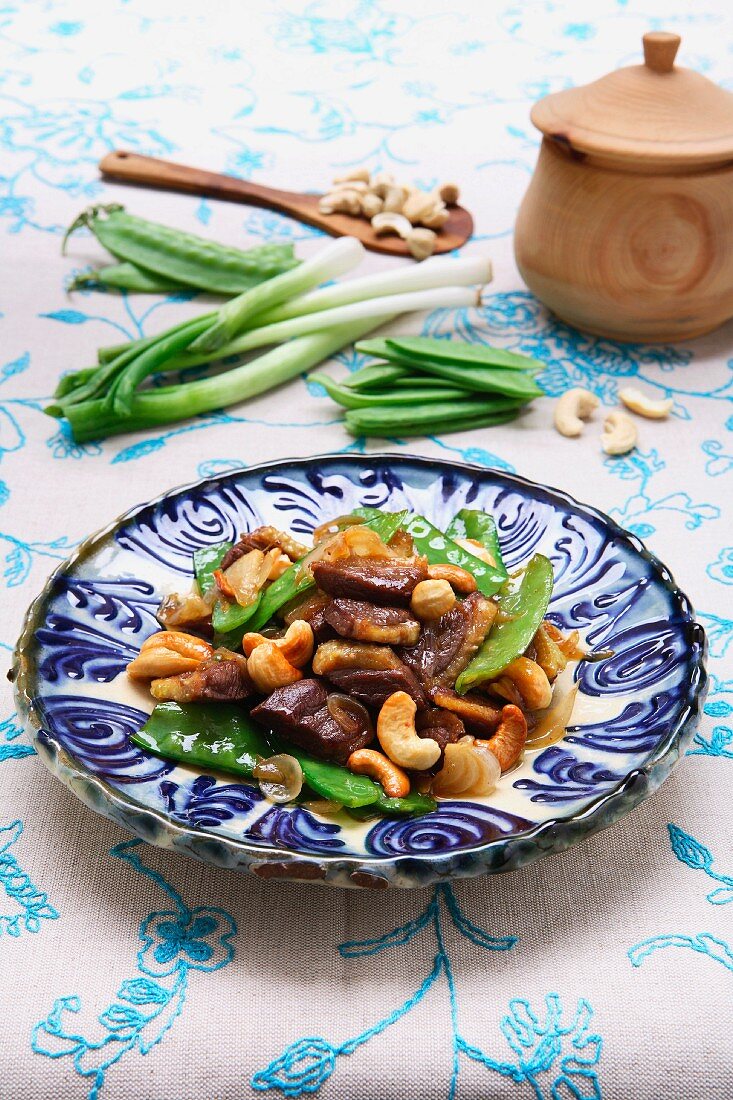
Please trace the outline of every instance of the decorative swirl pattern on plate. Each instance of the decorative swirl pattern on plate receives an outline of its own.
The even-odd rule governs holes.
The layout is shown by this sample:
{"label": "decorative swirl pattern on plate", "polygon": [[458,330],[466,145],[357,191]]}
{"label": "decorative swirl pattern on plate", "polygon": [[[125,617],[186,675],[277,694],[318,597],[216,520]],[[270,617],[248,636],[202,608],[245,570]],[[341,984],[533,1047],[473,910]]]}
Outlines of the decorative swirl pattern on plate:
{"label": "decorative swirl pattern on plate", "polygon": [[679,668],[687,649],[686,637],[679,624],[656,620],[638,624],[608,637],[608,643],[614,655],[596,663],[582,662],[578,667],[576,678],[583,694],[595,696],[633,693],[637,694],[662,685],[668,677],[679,675]]}
{"label": "decorative swirl pattern on plate", "polygon": [[290,850],[321,852],[331,852],[345,847],[345,841],[339,838],[340,827],[335,823],[321,821],[301,806],[292,809],[275,806],[253,824],[247,831],[248,839],[262,842],[268,846]]}
{"label": "decorative swirl pattern on plate", "polygon": [[130,735],[140,729],[148,717],[144,712],[117,702],[82,696],[53,695],[37,702],[44,721],[46,738],[49,734],[81,764],[95,774],[118,785],[144,783],[170,773],[175,766],[138,748],[130,740]]}
{"label": "decorative swirl pattern on plate", "polygon": [[569,727],[564,740],[568,743],[583,746],[600,751],[627,755],[648,753],[657,745],[660,739],[660,733],[667,729],[679,705],[676,695],[663,693],[640,700],[634,700],[627,704],[617,718],[605,720],[601,722]]}
{"label": "decorative swirl pattern on plate", "polygon": [[587,761],[580,761],[571,753],[553,745],[540,754],[534,762],[534,769],[537,773],[548,777],[548,783],[543,783],[530,779],[517,780],[513,785],[515,789],[533,792],[530,796],[530,801],[541,803],[559,803],[573,801],[593,793],[602,788],[607,788],[623,779],[626,773],[615,773],[596,763]]}
{"label": "decorative swirl pattern on plate", "polygon": [[531,827],[532,822],[519,816],[500,811],[490,806],[462,801],[440,803],[438,810],[421,817],[402,820],[382,819],[369,832],[366,839],[366,848],[369,853],[383,856],[437,854],[470,848]]}
{"label": "decorative swirl pattern on plate", "polygon": [[250,812],[261,799],[259,792],[249,785],[238,783],[220,783],[214,777],[203,774],[188,782],[175,782],[169,779],[161,782],[159,790],[165,809],[177,821],[201,828],[215,828],[223,823],[237,819]]}

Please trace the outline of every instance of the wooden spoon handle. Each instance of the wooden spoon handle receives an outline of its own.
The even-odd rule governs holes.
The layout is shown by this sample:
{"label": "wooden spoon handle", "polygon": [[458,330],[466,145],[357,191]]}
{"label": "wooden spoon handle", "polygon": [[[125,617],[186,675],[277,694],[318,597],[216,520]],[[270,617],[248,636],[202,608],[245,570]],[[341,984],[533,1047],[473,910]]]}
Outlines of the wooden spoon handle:
{"label": "wooden spoon handle", "polygon": [[134,183],[205,196],[242,202],[300,216],[300,206],[297,200],[303,198],[296,193],[274,189],[234,177],[124,151],[115,151],[106,155],[99,163],[100,170],[105,177],[129,183]]}

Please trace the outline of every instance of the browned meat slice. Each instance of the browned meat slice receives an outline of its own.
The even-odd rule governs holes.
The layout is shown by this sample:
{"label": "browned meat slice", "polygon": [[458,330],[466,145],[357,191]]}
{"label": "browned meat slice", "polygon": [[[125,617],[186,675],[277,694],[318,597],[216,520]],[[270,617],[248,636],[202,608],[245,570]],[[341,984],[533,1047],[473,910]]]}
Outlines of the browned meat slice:
{"label": "browned meat slice", "polygon": [[336,633],[327,620],[325,613],[331,602],[331,598],[321,593],[316,593],[308,596],[290,609],[284,617],[284,621],[288,625],[297,620],[303,620],[309,623],[313,631],[315,640],[319,643],[336,637]]}
{"label": "browned meat slice", "polygon": [[365,721],[361,724],[352,720],[347,728],[336,721],[327,705],[329,693],[318,679],[303,679],[295,683],[276,690],[261,703],[251,711],[251,716],[264,726],[274,731],[285,740],[289,741],[317,757],[344,764],[353,751],[365,747],[373,738],[373,731]]}
{"label": "browned meat slice", "polygon": [[464,696],[459,695],[451,689],[445,688],[439,688],[432,692],[432,699],[438,707],[459,717],[472,733],[479,737],[489,737],[495,732],[501,720],[501,709],[494,706],[486,699],[474,693],[468,693]]}
{"label": "browned meat slice", "polygon": [[178,675],[155,680],[151,684],[151,692],[157,700],[184,703],[202,701],[240,701],[252,694],[252,686],[244,657],[225,649],[216,651],[197,668]]}
{"label": "browned meat slice", "polygon": [[312,568],[313,575],[319,588],[333,596],[373,602],[380,605],[407,606],[415,586],[421,581],[427,579],[427,568],[424,562],[410,562],[402,560],[367,557],[351,557],[342,560],[314,562]]}
{"label": "browned meat slice", "polygon": [[448,711],[436,708],[432,708],[417,717],[416,724],[416,730],[419,736],[435,740],[441,748],[441,759],[438,763],[439,768],[446,745],[457,741],[467,733],[461,719]]}
{"label": "browned meat slice", "polygon": [[405,610],[393,607],[378,607],[368,602],[343,598],[334,600],[325,608],[324,617],[339,635],[361,641],[389,644],[413,645],[417,642],[420,632],[420,623]]}
{"label": "browned meat slice", "polygon": [[245,554],[254,549],[258,549],[265,552],[273,548],[277,547],[293,561],[303,557],[308,551],[307,547],[299,543],[288,534],[270,526],[261,526],[253,531],[242,534],[238,543],[229,550],[221,562],[220,569],[224,571]]}
{"label": "browned meat slice", "polygon": [[418,643],[401,651],[400,656],[414,671],[424,686],[444,684],[452,687],[457,677],[474,655],[486,636],[496,614],[496,605],[477,592],[471,594],[436,621],[424,624]]}
{"label": "browned meat slice", "polygon": [[419,709],[424,708],[429,703],[426,694],[412,671],[404,665],[400,668],[382,670],[356,669],[339,669],[327,674],[329,680],[337,690],[361,702],[366,706],[381,707],[388,697],[398,691],[404,691],[412,697]]}

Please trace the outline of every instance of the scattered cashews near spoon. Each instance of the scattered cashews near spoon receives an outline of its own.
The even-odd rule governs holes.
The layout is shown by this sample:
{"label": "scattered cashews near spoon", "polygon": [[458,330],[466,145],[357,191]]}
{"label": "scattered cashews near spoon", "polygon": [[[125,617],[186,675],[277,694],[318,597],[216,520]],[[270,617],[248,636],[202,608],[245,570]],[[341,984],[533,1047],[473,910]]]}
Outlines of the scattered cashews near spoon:
{"label": "scattered cashews near spoon", "polygon": [[648,419],[666,419],[671,413],[673,406],[673,399],[669,398],[656,400],[647,396],[640,389],[633,387],[629,387],[620,390],[618,396],[623,405],[631,411]]}
{"label": "scattered cashews near spoon", "polygon": [[584,421],[588,419],[599,405],[599,398],[589,390],[576,387],[565,392],[556,403],[554,414],[554,425],[557,431],[564,436],[571,438],[578,437],[583,433]]}
{"label": "scattered cashews near spoon", "polygon": [[624,455],[635,448],[638,437],[638,433],[636,425],[630,416],[621,410],[614,410],[605,417],[601,441],[602,448],[608,455]]}

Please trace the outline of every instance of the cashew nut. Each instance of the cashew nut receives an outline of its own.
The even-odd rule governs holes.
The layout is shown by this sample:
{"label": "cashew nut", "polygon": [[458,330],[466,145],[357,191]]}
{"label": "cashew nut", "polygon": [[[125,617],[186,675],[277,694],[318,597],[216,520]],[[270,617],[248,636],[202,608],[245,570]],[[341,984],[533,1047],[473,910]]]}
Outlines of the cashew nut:
{"label": "cashew nut", "polygon": [[500,678],[492,683],[492,689],[499,694],[512,698],[512,692],[506,690],[506,684],[502,681],[507,681],[517,689],[527,709],[532,710],[540,710],[548,707],[552,699],[552,687],[545,672],[537,662],[524,657],[518,657],[504,669]]}
{"label": "cashew nut", "polygon": [[345,213],[354,216],[361,214],[361,195],[354,189],[333,192],[323,196],[319,202],[319,211],[324,214],[339,213]]}
{"label": "cashew nut", "polygon": [[334,640],[321,643],[313,656],[312,669],[315,676],[327,675],[331,672],[346,669],[379,670],[383,671],[402,667],[402,662],[389,646],[340,640]]}
{"label": "cashew nut", "polygon": [[506,772],[519,760],[525,745],[527,737],[527,724],[525,716],[518,706],[508,705],[503,708],[501,722],[495,734],[487,740],[477,741],[477,744],[484,746],[497,758],[502,772]]}
{"label": "cashew nut", "polygon": [[397,185],[393,185],[388,187],[383,198],[383,210],[386,212],[397,213],[401,213],[406,199],[407,193],[404,187]]}
{"label": "cashew nut", "polygon": [[422,214],[419,220],[421,225],[434,230],[439,230],[445,225],[449,217],[449,213],[444,204],[441,202],[436,204],[427,212]]}
{"label": "cashew nut", "polygon": [[361,207],[362,206],[362,214],[370,220],[383,210],[383,200],[377,195],[372,192],[369,192],[362,197]]}
{"label": "cashew nut", "polygon": [[194,670],[213,653],[213,647],[201,639],[185,633],[176,631],[160,631],[150,636],[143,644],[139,653],[127,667],[127,673],[130,678],[136,680],[150,680]]}
{"label": "cashew nut", "polygon": [[497,565],[488,549],[475,539],[467,538],[453,538],[455,542],[469,553],[493,567]]}
{"label": "cashew nut", "polygon": [[404,204],[402,211],[405,217],[415,224],[423,220],[424,215],[428,216],[437,206],[442,205],[442,200],[437,200],[434,195],[419,191],[416,191],[409,195]]}
{"label": "cashew nut", "polygon": [[599,398],[589,390],[576,387],[565,392],[556,403],[554,413],[554,426],[561,435],[571,438],[581,436],[583,429],[583,421],[588,419],[599,404]]}
{"label": "cashew nut", "polygon": [[378,172],[371,178],[371,186],[374,193],[383,199],[386,195],[388,189],[394,185],[394,177],[391,173],[383,172]]}
{"label": "cashew nut", "polygon": [[603,450],[610,455],[620,455],[628,453],[636,446],[638,434],[636,425],[630,416],[621,410],[614,410],[605,418],[601,441]]}
{"label": "cashew nut", "polygon": [[437,243],[437,235],[432,229],[424,228],[414,228],[405,238],[408,248],[413,258],[419,261],[426,259],[433,254]]}
{"label": "cashew nut", "polygon": [[439,188],[438,193],[443,202],[444,202],[448,205],[453,205],[457,203],[460,196],[459,187],[454,183],[449,182],[444,184]]}
{"label": "cashew nut", "polygon": [[635,387],[629,387],[620,390],[618,394],[619,399],[629,410],[649,419],[666,419],[672,411],[674,402],[672,398],[654,400]]}
{"label": "cashew nut", "polygon": [[346,172],[346,173],[334,178],[333,182],[335,185],[344,184],[350,184],[359,181],[369,184],[370,180],[370,172],[368,168],[364,167],[357,167]]}
{"label": "cashew nut", "polygon": [[411,224],[405,217],[397,213],[384,211],[373,216],[371,220],[372,227],[377,236],[381,236],[389,234],[395,234],[405,239],[411,231]]}
{"label": "cashew nut", "polygon": [[428,577],[432,580],[447,580],[454,590],[462,594],[469,594],[477,590],[477,583],[475,577],[466,570],[459,566],[445,563],[428,564]]}
{"label": "cashew nut", "polygon": [[257,690],[264,694],[268,694],[277,689],[296,682],[302,678],[302,672],[289,662],[279,647],[271,640],[266,639],[253,649],[247,661],[247,669],[253,683]]}
{"label": "cashew nut", "polygon": [[416,703],[405,691],[398,691],[388,697],[380,710],[377,721],[377,739],[389,758],[401,767],[423,771],[435,764],[441,756],[441,750],[439,745],[434,739],[418,737],[415,726]]}
{"label": "cashew nut", "polygon": [[367,775],[380,784],[388,797],[395,798],[405,798],[410,792],[410,780],[405,772],[383,754],[375,750],[369,749],[359,749],[352,753],[347,760],[346,766],[352,773]]}
{"label": "cashew nut", "polygon": [[446,745],[443,766],[434,778],[431,788],[432,793],[440,797],[482,797],[488,795],[495,789],[501,773],[501,767],[495,755],[486,747],[487,743],[466,735],[457,742]]}
{"label": "cashew nut", "polygon": [[425,581],[418,582],[413,591],[410,604],[411,610],[420,621],[427,622],[436,620],[452,609],[456,602],[455,592],[448,581],[444,579],[430,579]]}
{"label": "cashew nut", "polygon": [[307,621],[295,619],[288,627],[284,636],[280,638],[267,638],[257,632],[249,632],[245,634],[242,643],[242,647],[246,656],[250,657],[256,648],[269,642],[276,646],[288,662],[297,668],[302,668],[307,664],[313,654],[314,637],[311,625]]}

